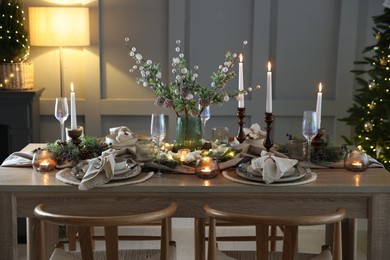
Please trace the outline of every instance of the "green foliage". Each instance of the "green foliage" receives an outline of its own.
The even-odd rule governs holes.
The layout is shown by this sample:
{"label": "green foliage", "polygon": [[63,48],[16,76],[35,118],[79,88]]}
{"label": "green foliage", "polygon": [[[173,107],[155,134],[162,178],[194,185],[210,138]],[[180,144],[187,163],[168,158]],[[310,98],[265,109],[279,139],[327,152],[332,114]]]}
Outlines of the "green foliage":
{"label": "green foliage", "polygon": [[355,102],[352,107],[348,109],[349,116],[344,118],[340,119],[353,127],[355,135],[351,140],[343,136],[348,144],[354,144],[367,153],[385,165],[386,169],[390,170],[390,71],[390,9],[385,8],[384,13],[373,17],[375,28],[373,28],[376,44],[366,47],[363,52],[367,55],[363,60],[354,63],[358,68],[352,71],[356,76],[356,80],[359,87],[356,91],[354,98]]}
{"label": "green foliage", "polygon": [[109,147],[106,143],[102,142],[95,138],[89,136],[85,136],[83,141],[80,145],[76,145],[70,142],[61,142],[59,141],[55,143],[50,143],[44,148],[54,153],[56,157],[56,160],[62,162],[71,161],[76,163],[80,161],[97,157],[101,155],[103,151]]}
{"label": "green foliage", "polygon": [[24,26],[25,19],[24,14],[21,3],[17,0],[0,0],[0,63],[18,63],[22,62],[28,58],[29,52],[30,47],[28,43],[28,34]]}

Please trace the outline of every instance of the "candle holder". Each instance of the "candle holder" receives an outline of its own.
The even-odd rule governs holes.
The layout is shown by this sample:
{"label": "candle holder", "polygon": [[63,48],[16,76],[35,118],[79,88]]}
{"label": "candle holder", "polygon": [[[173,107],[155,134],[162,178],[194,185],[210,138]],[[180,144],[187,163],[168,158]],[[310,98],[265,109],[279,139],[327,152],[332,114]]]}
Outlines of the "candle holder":
{"label": "candle holder", "polygon": [[195,172],[198,177],[205,179],[210,179],[215,177],[218,175],[219,169],[218,165],[217,160],[214,159],[210,157],[204,157],[200,159],[199,159],[195,167]]}
{"label": "candle holder", "polygon": [[346,156],[344,160],[344,165],[346,169],[351,171],[358,172],[366,170],[368,168],[369,162],[367,154],[357,149],[352,149]]}
{"label": "candle holder", "polygon": [[325,128],[322,128],[318,129],[317,135],[314,137],[311,143],[312,148],[313,146],[314,152],[318,152],[322,150],[326,146],[326,142],[325,141],[322,137],[325,135],[326,131],[326,129]]}
{"label": "candle holder", "polygon": [[83,141],[80,138],[81,134],[82,136],[83,131],[82,127],[78,127],[77,129],[67,129],[67,133],[68,135],[71,139],[72,143],[76,145],[78,145]]}
{"label": "candle holder", "polygon": [[265,116],[265,121],[267,125],[266,130],[266,137],[264,140],[263,144],[267,151],[268,153],[273,145],[273,144],[271,136],[271,129],[272,129],[271,125],[273,122],[273,113],[267,113],[266,111]]}
{"label": "candle holder", "polygon": [[239,120],[238,122],[239,128],[238,132],[237,139],[240,143],[244,142],[246,138],[245,134],[243,130],[243,126],[245,122],[243,121],[246,115],[245,108],[245,107],[241,108],[238,108],[237,111],[237,116]]}
{"label": "candle holder", "polygon": [[55,161],[55,156],[52,152],[38,148],[34,153],[32,164],[33,168],[37,171],[44,172],[46,172],[54,170],[57,164],[56,159]]}

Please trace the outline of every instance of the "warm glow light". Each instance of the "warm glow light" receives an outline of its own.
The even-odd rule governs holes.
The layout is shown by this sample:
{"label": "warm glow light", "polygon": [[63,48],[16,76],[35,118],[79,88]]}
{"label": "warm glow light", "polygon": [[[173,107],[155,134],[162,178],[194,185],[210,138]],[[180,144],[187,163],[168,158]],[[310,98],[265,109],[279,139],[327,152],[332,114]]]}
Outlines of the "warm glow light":
{"label": "warm glow light", "polygon": [[355,185],[356,186],[360,186],[360,175],[356,174],[358,175],[354,175]]}
{"label": "warm glow light", "polygon": [[319,86],[319,92],[322,92],[322,83],[320,81]]}
{"label": "warm glow light", "polygon": [[86,46],[90,44],[89,35],[89,9],[85,7],[29,7],[29,26],[30,42],[32,46],[58,46],[62,47],[69,46]]}
{"label": "warm glow light", "polygon": [[71,83],[71,87],[70,85],[71,91],[72,92],[74,92],[74,85],[72,81]]}
{"label": "warm glow light", "polygon": [[268,70],[270,73],[271,69],[271,64],[272,63],[268,62]]}

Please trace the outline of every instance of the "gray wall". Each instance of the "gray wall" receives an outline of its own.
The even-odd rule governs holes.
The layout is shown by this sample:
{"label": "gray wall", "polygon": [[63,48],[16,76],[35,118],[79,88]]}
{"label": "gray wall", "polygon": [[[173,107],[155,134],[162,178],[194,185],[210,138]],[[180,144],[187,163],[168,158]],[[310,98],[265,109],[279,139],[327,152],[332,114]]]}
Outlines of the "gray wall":
{"label": "gray wall", "polygon": [[[74,82],[76,88],[78,119],[88,135],[101,136],[108,134],[108,128],[124,124],[137,133],[148,134],[150,114],[161,110],[153,105],[154,97],[149,90],[137,85],[135,81],[136,75],[128,72],[131,62],[124,44],[124,38],[129,37],[132,43],[146,56],[161,63],[165,79],[171,79],[169,65],[174,53],[175,42],[178,38],[184,43],[186,56],[191,66],[200,65],[200,80],[209,85],[209,75],[222,61],[225,50],[239,50],[243,40],[250,41],[244,50],[245,86],[261,84],[262,89],[246,97],[247,126],[257,122],[264,128],[266,64],[269,59],[273,65],[273,103],[274,121],[273,134],[275,143],[287,142],[286,132],[300,137],[301,119],[304,110],[315,110],[318,83],[323,82],[322,126],[326,128],[333,141],[338,144],[342,143],[341,135],[351,136],[351,129],[337,119],[347,115],[346,111],[352,104],[353,91],[356,86],[354,75],[350,72],[354,67],[353,62],[361,57],[363,48],[373,42],[372,31],[372,16],[383,12],[382,0],[208,0],[102,0],[85,3],[90,8],[91,30],[91,45],[84,48],[64,48],[65,94],[69,97],[70,82]],[[58,48],[32,47],[30,56],[35,66],[35,88],[45,88],[41,101],[41,141],[53,141],[59,137],[59,124],[53,116],[55,97],[60,96],[59,63]],[[232,100],[221,107],[215,106],[211,108],[212,117],[207,124],[207,138],[213,126],[229,126],[231,135],[237,132],[236,101]],[[168,117],[169,141],[174,140],[175,116],[170,110],[162,110]],[[25,6],[49,6],[46,0],[25,1]],[[227,88],[233,89],[238,86],[235,78]]]}

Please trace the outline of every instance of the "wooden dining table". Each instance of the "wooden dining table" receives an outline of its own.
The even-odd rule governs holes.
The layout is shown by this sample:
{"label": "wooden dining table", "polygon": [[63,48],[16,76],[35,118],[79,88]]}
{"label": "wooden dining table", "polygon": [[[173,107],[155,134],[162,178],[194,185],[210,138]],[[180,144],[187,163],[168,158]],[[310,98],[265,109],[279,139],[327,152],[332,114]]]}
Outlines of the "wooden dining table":
{"label": "wooden dining table", "polygon": [[[52,249],[51,245],[56,237],[47,240],[45,245],[37,245],[36,239],[39,234],[37,221],[34,217],[33,212],[34,207],[39,203],[76,201],[87,200],[98,205],[104,205],[121,201],[128,201],[142,204],[146,208],[175,201],[179,206],[174,217],[205,219],[202,207],[206,202],[214,207],[260,214],[315,214],[333,211],[340,207],[345,207],[349,224],[358,219],[368,219],[367,236],[367,259],[383,260],[390,258],[390,173],[383,168],[370,168],[362,172],[353,172],[342,169],[315,169],[318,178],[310,184],[291,186],[256,186],[237,183],[226,179],[220,174],[214,179],[201,179],[195,175],[181,174],[163,174],[163,178],[151,178],[144,182],[134,185],[128,185],[116,187],[96,187],[88,191],[80,191],[77,186],[65,184],[55,178],[56,170],[51,172],[37,172],[29,167],[0,167],[0,259],[17,259],[17,217],[26,217],[28,225],[27,237],[28,259],[45,259],[39,255],[38,248],[46,245],[48,255]],[[345,259],[354,259],[356,251],[356,241],[349,240],[345,249]],[[203,247],[201,241],[195,241],[195,259],[204,259]],[[355,232],[353,224],[347,233]],[[24,149],[29,150],[34,145],[31,144]]]}

